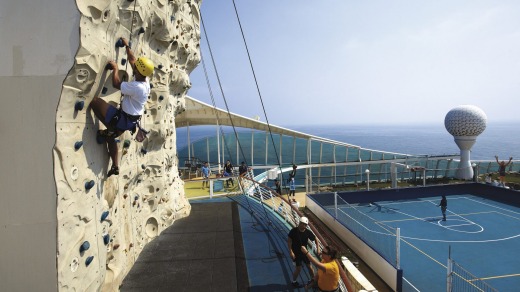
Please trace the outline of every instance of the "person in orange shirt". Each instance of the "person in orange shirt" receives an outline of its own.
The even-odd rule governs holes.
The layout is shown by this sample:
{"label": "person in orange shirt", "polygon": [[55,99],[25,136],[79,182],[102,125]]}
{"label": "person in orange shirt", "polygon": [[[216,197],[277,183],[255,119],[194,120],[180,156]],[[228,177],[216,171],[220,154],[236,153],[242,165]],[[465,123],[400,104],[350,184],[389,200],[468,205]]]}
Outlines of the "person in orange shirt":
{"label": "person in orange shirt", "polygon": [[302,246],[301,249],[302,253],[317,267],[318,271],[314,278],[314,282],[307,285],[306,289],[313,287],[317,284],[319,291],[326,292],[332,292],[339,291],[339,268],[337,263],[335,260],[337,254],[336,250],[329,246],[324,247],[321,253],[322,257],[321,263],[307,251],[306,246]]}

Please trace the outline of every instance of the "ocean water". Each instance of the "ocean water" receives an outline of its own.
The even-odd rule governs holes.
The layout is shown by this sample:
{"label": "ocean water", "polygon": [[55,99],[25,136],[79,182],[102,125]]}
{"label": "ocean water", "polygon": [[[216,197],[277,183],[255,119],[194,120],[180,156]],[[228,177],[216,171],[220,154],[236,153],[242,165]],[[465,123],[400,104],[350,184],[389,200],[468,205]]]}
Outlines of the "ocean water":
{"label": "ocean water", "polygon": [[[342,142],[353,144],[368,149],[407,154],[427,154],[431,155],[458,154],[459,150],[452,137],[445,129],[443,123],[432,125],[358,125],[354,126],[340,125],[330,125],[286,126],[286,128]],[[471,160],[495,160],[494,156],[498,155],[500,160],[505,160],[511,157],[516,160],[520,160],[520,122],[500,123],[488,123],[486,130],[480,135],[472,149]],[[201,127],[190,127],[190,141],[194,142],[206,136],[215,136],[217,129],[213,126],[205,126]],[[181,149],[187,146],[187,137],[186,128],[177,129],[177,148]],[[232,131],[228,126],[224,131],[227,133]],[[251,131],[241,129],[238,131]]]}

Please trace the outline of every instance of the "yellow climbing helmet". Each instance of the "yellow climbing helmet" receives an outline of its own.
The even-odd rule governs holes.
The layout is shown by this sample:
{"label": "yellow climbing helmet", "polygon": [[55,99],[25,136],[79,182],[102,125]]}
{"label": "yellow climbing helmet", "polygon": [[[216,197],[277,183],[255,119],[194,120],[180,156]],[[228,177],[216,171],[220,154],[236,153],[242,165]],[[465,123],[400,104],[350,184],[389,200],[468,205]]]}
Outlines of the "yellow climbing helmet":
{"label": "yellow climbing helmet", "polygon": [[142,56],[136,59],[135,65],[138,71],[144,76],[150,76],[152,75],[154,70],[154,66],[153,62],[149,59],[145,57]]}

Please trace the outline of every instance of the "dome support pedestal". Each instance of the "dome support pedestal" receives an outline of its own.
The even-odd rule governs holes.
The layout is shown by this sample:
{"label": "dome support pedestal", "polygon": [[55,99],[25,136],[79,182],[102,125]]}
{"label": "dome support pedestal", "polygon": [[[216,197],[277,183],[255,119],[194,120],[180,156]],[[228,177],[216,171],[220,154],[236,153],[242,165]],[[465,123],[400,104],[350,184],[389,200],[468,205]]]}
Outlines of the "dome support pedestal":
{"label": "dome support pedestal", "polygon": [[468,180],[472,180],[474,175],[474,171],[471,165],[470,156],[470,151],[471,147],[475,144],[477,136],[454,136],[455,143],[456,143],[460,150],[460,160],[458,168],[456,172],[456,177],[459,179]]}

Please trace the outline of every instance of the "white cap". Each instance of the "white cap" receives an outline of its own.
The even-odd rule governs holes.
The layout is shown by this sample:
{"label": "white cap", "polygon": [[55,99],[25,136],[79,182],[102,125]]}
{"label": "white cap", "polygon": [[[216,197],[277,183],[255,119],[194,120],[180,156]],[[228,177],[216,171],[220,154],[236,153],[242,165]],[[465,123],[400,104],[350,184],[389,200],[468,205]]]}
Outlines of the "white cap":
{"label": "white cap", "polygon": [[300,219],[300,223],[304,223],[304,224],[308,225],[309,221],[307,217],[301,217]]}

